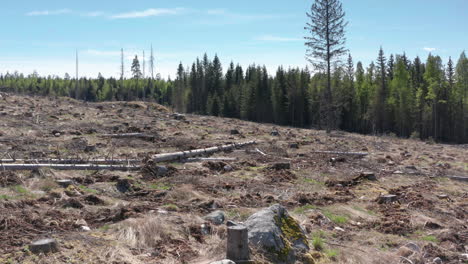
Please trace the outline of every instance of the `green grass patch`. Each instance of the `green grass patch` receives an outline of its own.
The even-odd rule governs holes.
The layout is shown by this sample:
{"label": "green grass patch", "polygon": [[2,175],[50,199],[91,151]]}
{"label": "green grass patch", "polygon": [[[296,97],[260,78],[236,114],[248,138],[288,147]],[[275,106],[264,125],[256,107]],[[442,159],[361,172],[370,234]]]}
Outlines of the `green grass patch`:
{"label": "green grass patch", "polygon": [[336,215],[328,211],[324,211],[323,214],[333,222],[336,224],[346,224],[348,221],[348,216]]}
{"label": "green grass patch", "polygon": [[334,260],[336,259],[339,254],[339,251],[335,249],[329,249],[325,251],[326,256],[331,259]]}
{"label": "green grass patch", "polygon": [[371,210],[368,210],[359,206],[353,206],[352,208],[358,211],[363,212],[372,216],[378,215],[373,211]]}
{"label": "green grass patch", "polygon": [[16,186],[12,186],[11,189],[20,194],[25,195],[23,194],[27,194],[30,192],[27,189],[20,185],[14,185]]}
{"label": "green grass patch", "polygon": [[165,204],[167,205],[163,205],[163,208],[169,211],[178,211],[179,209],[179,207],[177,205],[173,204]]}
{"label": "green grass patch", "polygon": [[318,235],[314,235],[312,239],[312,244],[314,248],[314,249],[319,251],[323,250],[324,246],[324,239],[320,236]]}
{"label": "green grass patch", "polygon": [[104,232],[108,231],[110,229],[110,225],[107,224],[102,226],[98,229]]}
{"label": "green grass patch", "polygon": [[324,186],[325,184],[326,183],[313,179],[307,178],[304,178],[300,179],[300,182],[303,183],[317,185]]}
{"label": "green grass patch", "polygon": [[434,236],[432,235],[429,235],[421,237],[421,240],[427,241],[437,243],[440,241]]}
{"label": "green grass patch", "polygon": [[0,195],[0,200],[8,200],[13,198],[13,197],[6,195]]}
{"label": "green grass patch", "polygon": [[97,194],[98,192],[97,190],[89,188],[83,185],[79,185],[78,187],[83,191],[87,193]]}
{"label": "green grass patch", "polygon": [[163,183],[153,183],[155,184],[151,184],[148,186],[150,189],[159,190],[170,190],[172,187],[172,185]]}
{"label": "green grass patch", "polygon": [[295,208],[293,212],[296,214],[304,214],[307,210],[316,209],[317,207],[313,205],[307,204],[309,205],[305,205],[300,207]]}

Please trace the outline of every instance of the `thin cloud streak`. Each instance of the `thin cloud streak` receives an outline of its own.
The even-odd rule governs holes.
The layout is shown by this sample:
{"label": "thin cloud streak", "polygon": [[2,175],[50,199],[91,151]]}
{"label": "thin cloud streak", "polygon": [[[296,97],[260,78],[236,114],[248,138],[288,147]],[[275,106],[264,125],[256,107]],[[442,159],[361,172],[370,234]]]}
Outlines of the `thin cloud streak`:
{"label": "thin cloud streak", "polygon": [[57,10],[48,10],[36,11],[32,11],[28,13],[26,13],[26,16],[43,16],[56,15],[67,14],[73,12],[69,9],[61,9]]}
{"label": "thin cloud streak", "polygon": [[121,19],[140,18],[167,15],[176,15],[181,13],[185,10],[182,8],[175,8],[171,9],[163,8],[151,8],[143,11],[136,11],[117,14],[110,16],[111,19]]}
{"label": "thin cloud streak", "polygon": [[422,49],[428,52],[432,52],[436,51],[436,48],[425,47]]}

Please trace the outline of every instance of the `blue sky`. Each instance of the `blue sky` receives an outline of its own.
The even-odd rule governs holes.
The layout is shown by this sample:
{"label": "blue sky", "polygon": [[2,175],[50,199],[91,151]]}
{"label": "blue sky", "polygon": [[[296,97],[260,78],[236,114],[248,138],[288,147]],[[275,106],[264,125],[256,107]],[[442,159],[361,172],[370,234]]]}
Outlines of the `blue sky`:
{"label": "blue sky", "polygon": [[[28,74],[36,70],[42,75],[55,74],[61,76],[66,72],[74,74],[75,48],[80,52],[80,75],[95,77],[100,72],[105,76],[118,76],[120,63],[120,47],[125,49],[127,77],[129,76],[130,60],[136,53],[140,56],[145,49],[148,58],[151,43],[155,49],[156,69],[163,77],[173,76],[180,61],[185,65],[191,64],[196,58],[206,52],[211,57],[218,53],[225,69],[231,60],[245,66],[251,63],[264,64],[272,71],[279,65],[304,67],[307,63],[304,58],[305,49],[303,38],[306,33],[303,28],[306,22],[305,12],[310,9],[313,0],[240,0],[234,1],[194,0],[136,0],[132,1],[84,0],[77,1],[33,0],[19,0],[2,2],[0,45],[0,72],[19,71]],[[347,31],[347,45],[355,60],[368,64],[377,57],[379,47],[383,46],[385,54],[406,52],[411,58],[418,55],[425,59],[429,52],[440,55],[446,61],[450,55],[456,60],[462,51],[468,48],[468,0],[342,0],[349,24]]]}

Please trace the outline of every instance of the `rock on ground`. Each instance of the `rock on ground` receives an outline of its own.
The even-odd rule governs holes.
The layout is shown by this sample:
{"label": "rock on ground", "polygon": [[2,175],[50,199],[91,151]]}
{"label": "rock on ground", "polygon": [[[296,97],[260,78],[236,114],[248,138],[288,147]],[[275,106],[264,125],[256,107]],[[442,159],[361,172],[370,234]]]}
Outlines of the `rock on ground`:
{"label": "rock on ground", "polygon": [[214,224],[215,225],[219,225],[223,224],[225,219],[225,215],[223,211],[218,211],[220,210],[216,211],[215,211],[205,216],[204,219]]}
{"label": "rock on ground", "polygon": [[304,230],[300,226],[288,213],[286,209],[280,205],[277,204],[256,213],[249,217],[245,223],[248,229],[249,243],[254,246],[264,251],[271,256],[273,263],[294,263],[300,255],[310,249],[307,240]]}

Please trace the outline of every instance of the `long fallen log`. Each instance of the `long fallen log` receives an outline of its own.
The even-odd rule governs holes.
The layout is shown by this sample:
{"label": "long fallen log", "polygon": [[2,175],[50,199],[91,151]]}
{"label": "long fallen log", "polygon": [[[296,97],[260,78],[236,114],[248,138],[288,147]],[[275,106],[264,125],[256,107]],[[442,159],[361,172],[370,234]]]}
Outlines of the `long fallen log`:
{"label": "long fallen log", "polygon": [[347,152],[329,151],[313,151],[310,153],[321,154],[335,155],[339,155],[362,156],[366,156],[370,154],[366,152]]}
{"label": "long fallen log", "polygon": [[143,167],[136,165],[114,165],[92,164],[0,164],[0,170],[33,170],[45,168],[48,168],[56,170],[101,170],[122,171],[136,171],[141,169]]}
{"label": "long fallen log", "polygon": [[[130,165],[94,164],[65,164],[43,163],[34,164],[0,163],[0,170],[32,170],[44,168],[49,168],[57,170],[101,170],[124,171],[137,171],[142,169],[146,166],[128,164]],[[256,144],[256,141],[243,142],[245,143],[232,144],[188,151],[160,154],[153,156],[153,161],[156,162],[172,161],[177,160],[185,160],[196,156],[212,154],[217,152],[233,150],[232,149],[246,146]],[[17,162],[20,160],[10,159]]]}
{"label": "long fallen log", "polygon": [[155,162],[161,162],[177,160],[181,160],[202,155],[206,155],[216,153],[216,152],[227,151],[237,148],[255,144],[257,143],[254,141],[249,141],[247,142],[239,143],[220,146],[200,149],[171,153],[166,153],[154,155],[152,160]]}
{"label": "long fallen log", "polygon": [[210,157],[206,158],[200,157],[196,157],[198,158],[189,158],[185,160],[182,161],[187,162],[192,162],[209,161],[235,161],[238,159],[236,158],[228,158],[224,157],[214,158],[216,157],[212,158]]}
{"label": "long fallen log", "polygon": [[15,159],[9,158],[11,159],[0,159],[0,164],[20,163],[27,164],[137,164],[142,162],[142,160],[136,159],[72,159],[33,159]]}

